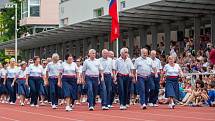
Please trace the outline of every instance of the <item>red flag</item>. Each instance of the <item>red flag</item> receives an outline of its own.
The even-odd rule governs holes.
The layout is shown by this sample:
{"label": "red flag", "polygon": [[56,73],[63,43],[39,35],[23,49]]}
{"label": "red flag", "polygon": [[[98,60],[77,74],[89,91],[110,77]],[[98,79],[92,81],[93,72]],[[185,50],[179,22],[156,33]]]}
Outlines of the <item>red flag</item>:
{"label": "red flag", "polygon": [[110,0],[109,9],[109,14],[112,18],[112,22],[111,37],[111,42],[113,42],[118,38],[119,38],[120,33],[119,26],[119,21],[117,7],[117,0]]}

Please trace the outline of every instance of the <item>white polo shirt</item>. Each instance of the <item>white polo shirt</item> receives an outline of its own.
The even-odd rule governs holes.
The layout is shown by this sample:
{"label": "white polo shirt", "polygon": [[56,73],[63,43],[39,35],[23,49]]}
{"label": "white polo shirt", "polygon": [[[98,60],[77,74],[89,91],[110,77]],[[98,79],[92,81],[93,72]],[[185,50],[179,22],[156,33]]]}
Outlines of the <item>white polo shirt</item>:
{"label": "white polo shirt", "polygon": [[94,76],[98,77],[99,75],[99,71],[103,71],[103,69],[102,65],[99,60],[100,59],[93,59],[95,60],[87,59],[86,59],[83,64],[83,66],[82,71],[86,73],[84,74],[90,76]]}
{"label": "white polo shirt", "polygon": [[62,75],[67,76],[72,76],[76,75],[77,72],[78,74],[78,68],[76,63],[74,62],[73,62],[70,64],[66,62],[63,62],[61,67],[62,73]]}
{"label": "white polo shirt", "polygon": [[122,59],[122,57],[118,57],[120,58],[116,59],[115,66],[117,72],[121,74],[130,74],[131,70],[135,69],[133,64],[130,58],[125,59],[127,60]]}
{"label": "white polo shirt", "polygon": [[26,78],[27,72],[27,68],[24,70],[22,70],[21,67],[18,71],[17,76],[17,78]]}
{"label": "white polo shirt", "polygon": [[153,63],[152,59],[148,57],[144,58],[142,57],[138,57],[135,61],[134,66],[136,70],[138,75],[145,76],[150,76],[152,71],[152,69],[155,65]]}
{"label": "white polo shirt", "polygon": [[103,70],[104,68],[103,72],[105,73],[112,74],[112,70],[116,69],[115,68],[113,61],[111,58],[108,58],[106,59],[102,57],[102,58],[99,59],[101,64],[102,64]]}
{"label": "white polo shirt", "polygon": [[10,68],[12,67],[7,67],[6,71],[7,77],[8,78],[15,78],[18,72],[18,67]]}
{"label": "white polo shirt", "polygon": [[166,76],[179,76],[179,75],[181,68],[178,64],[173,65],[175,66],[169,66],[171,65],[167,64],[165,65],[163,70],[164,70]]}
{"label": "white polo shirt", "polygon": [[33,64],[29,65],[29,66],[27,70],[27,74],[29,74],[29,76],[36,77],[42,77],[44,74],[44,70],[42,66],[43,65],[34,66],[36,65]]}
{"label": "white polo shirt", "polygon": [[[152,59],[152,61],[158,73],[159,73],[162,68],[161,61],[157,58],[153,59],[155,60]],[[156,73],[153,71],[152,69],[152,73]]]}
{"label": "white polo shirt", "polygon": [[51,62],[47,64],[47,68],[46,71],[48,72],[48,76],[51,77],[56,77],[60,74],[61,70],[61,64],[59,62],[55,63]]}
{"label": "white polo shirt", "polygon": [[1,69],[0,70],[0,78],[5,78],[6,72],[7,71],[3,68]]}

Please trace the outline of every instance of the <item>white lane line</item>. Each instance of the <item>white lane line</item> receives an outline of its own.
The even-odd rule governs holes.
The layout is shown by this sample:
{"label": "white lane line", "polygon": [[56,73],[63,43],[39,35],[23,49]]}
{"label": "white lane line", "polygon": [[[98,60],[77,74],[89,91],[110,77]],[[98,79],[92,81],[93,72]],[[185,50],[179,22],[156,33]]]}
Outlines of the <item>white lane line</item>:
{"label": "white lane line", "polygon": [[190,119],[202,120],[206,121],[206,120],[210,121],[214,121],[214,119],[202,118],[195,117],[185,116],[181,116],[171,115],[167,115],[156,113],[149,113],[143,112],[145,113],[137,112],[127,111],[130,113],[135,113],[136,115],[136,113],[140,114],[144,114],[157,116],[168,117],[177,118]]}
{"label": "white lane line", "polygon": [[12,121],[21,121],[19,120],[18,120],[6,117],[2,116],[0,116],[1,119],[4,119]]}
{"label": "white lane line", "polygon": [[[73,113],[85,114],[86,115],[87,114],[97,116],[104,116],[110,118],[115,118],[126,119],[130,120],[143,121],[156,121],[154,120],[146,120],[138,118],[132,118],[134,117],[129,118],[131,117],[116,116],[110,115],[100,114],[96,114],[96,111],[95,114],[84,112],[79,112],[75,111],[71,113]],[[6,108],[1,108],[4,109],[14,111],[19,112],[31,114],[44,116],[56,118],[69,120],[74,121],[82,121],[84,120],[74,119],[68,118],[55,116],[51,115],[49,115],[38,113],[29,112],[28,110],[28,112],[26,111],[15,110]]]}
{"label": "white lane line", "polygon": [[0,109],[5,109],[6,110],[19,112],[24,113],[35,115],[39,115],[42,116],[55,118],[67,120],[74,121],[85,121],[83,120],[77,119],[67,118],[58,116],[43,114],[39,113],[35,113],[27,111],[15,110],[6,108],[2,108]]}

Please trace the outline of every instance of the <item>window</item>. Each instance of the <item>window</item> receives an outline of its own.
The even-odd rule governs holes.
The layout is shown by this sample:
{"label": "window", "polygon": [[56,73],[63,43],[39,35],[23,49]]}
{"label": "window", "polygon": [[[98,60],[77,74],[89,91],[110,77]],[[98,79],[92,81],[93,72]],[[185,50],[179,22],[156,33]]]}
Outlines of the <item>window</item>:
{"label": "window", "polygon": [[68,18],[63,18],[65,19],[61,19],[61,23],[63,26],[67,26],[68,24]]}
{"label": "window", "polygon": [[94,17],[98,17],[104,15],[104,9],[102,8],[98,8],[100,9],[95,9],[94,12]]}
{"label": "window", "polygon": [[121,1],[120,4],[121,9],[124,9],[126,6],[126,2],[125,1]]}
{"label": "window", "polygon": [[28,17],[28,0],[24,0],[22,3],[22,18]]}
{"label": "window", "polygon": [[40,15],[40,0],[30,0],[30,6],[29,4],[30,10],[30,16],[33,17],[39,17]]}

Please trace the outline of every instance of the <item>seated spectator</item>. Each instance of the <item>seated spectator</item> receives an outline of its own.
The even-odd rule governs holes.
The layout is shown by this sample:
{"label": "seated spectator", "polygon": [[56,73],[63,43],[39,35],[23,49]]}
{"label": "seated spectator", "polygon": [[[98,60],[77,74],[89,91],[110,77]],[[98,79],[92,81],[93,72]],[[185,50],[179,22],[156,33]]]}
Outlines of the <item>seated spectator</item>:
{"label": "seated spectator", "polygon": [[196,85],[195,87],[192,91],[191,95],[187,100],[185,104],[184,102],[184,106],[186,106],[190,104],[191,102],[193,106],[202,106],[203,102],[206,102],[208,99],[207,91],[204,89],[204,82],[200,80],[198,80],[196,81]]}
{"label": "seated spectator", "polygon": [[161,104],[167,104],[168,102],[168,98],[165,97],[165,85],[164,87],[165,83],[161,83],[160,86],[158,99],[158,103]]}
{"label": "seated spectator", "polygon": [[208,86],[208,95],[209,97],[207,102],[210,107],[214,107],[215,105],[215,81],[212,81]]}

